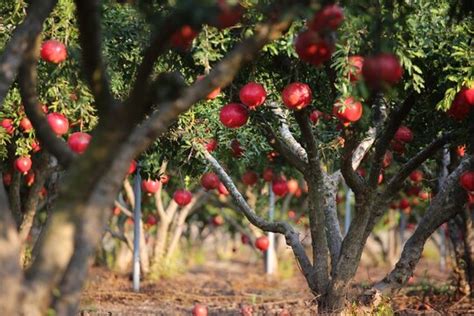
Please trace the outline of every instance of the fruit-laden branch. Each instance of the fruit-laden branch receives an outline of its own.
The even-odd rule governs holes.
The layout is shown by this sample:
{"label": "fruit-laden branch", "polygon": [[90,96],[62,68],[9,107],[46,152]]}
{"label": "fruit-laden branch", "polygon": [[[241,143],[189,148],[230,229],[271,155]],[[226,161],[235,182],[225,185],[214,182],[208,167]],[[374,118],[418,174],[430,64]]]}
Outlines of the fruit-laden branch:
{"label": "fruit-laden branch", "polygon": [[371,160],[371,166],[368,179],[368,183],[370,187],[375,188],[377,185],[379,176],[381,171],[383,158],[393,137],[403,121],[408,115],[415,103],[418,95],[412,92],[404,101],[400,107],[389,114],[384,131],[383,129],[379,138],[378,136],[375,145],[375,150]]}
{"label": "fruit-laden branch", "polygon": [[224,169],[214,157],[208,152],[204,150],[203,152],[205,157],[229,192],[237,206],[246,218],[254,225],[264,231],[278,233],[284,235],[287,243],[292,249],[310,288],[315,292],[317,288],[313,273],[313,267],[306,254],[303,246],[299,238],[299,233],[295,231],[291,225],[285,222],[269,222],[258,216],[250,207],[243,196],[238,190],[230,177]]}
{"label": "fruit-laden branch", "polygon": [[103,116],[115,104],[111,94],[105,65],[103,60],[101,43],[102,39],[100,16],[100,1],[92,0],[76,0],[79,31],[79,38],[82,50],[83,68],[89,85],[95,101],[95,104],[98,110],[99,116]]}
{"label": "fruit-laden branch", "polygon": [[318,292],[324,294],[329,283],[329,250],[327,236],[325,227],[326,219],[324,211],[325,199],[330,197],[325,196],[323,191],[325,184],[325,173],[322,169],[318,146],[318,140],[313,133],[309,117],[308,108],[294,112],[294,115],[301,131],[303,141],[308,157],[308,170],[304,175],[308,185],[310,198],[308,214],[312,241],[313,263],[315,274],[318,281]]}
{"label": "fruit-laden branch", "polygon": [[3,105],[3,102],[9,90],[17,75],[17,72],[22,62],[24,54],[28,49],[30,44],[41,32],[43,23],[50,13],[56,4],[58,0],[44,0],[42,1],[31,1],[27,9],[25,18],[21,24],[17,26],[3,52],[0,58],[0,109]]}
{"label": "fruit-laden branch", "polygon": [[47,151],[54,155],[62,166],[66,168],[70,165],[75,156],[74,154],[63,140],[55,135],[47,121],[45,116],[38,105],[37,90],[36,92],[37,82],[37,62],[39,55],[39,48],[40,40],[39,35],[34,42],[30,45],[28,50],[25,54],[24,60],[20,68],[19,75],[19,83],[20,91],[26,114],[30,120],[40,141],[41,145],[45,147]]}
{"label": "fruit-laden branch", "polygon": [[0,301],[0,310],[3,315],[15,315],[17,311],[17,297],[20,293],[22,278],[22,271],[20,265],[20,260],[19,256],[20,250],[20,244],[15,223],[9,206],[8,199],[3,182],[1,182],[0,185],[0,267],[1,265],[0,274],[1,285],[0,288],[0,297],[3,297]]}
{"label": "fruit-laden branch", "polygon": [[448,177],[437,194],[433,199],[427,211],[423,217],[413,235],[409,238],[404,247],[403,251],[399,260],[392,272],[375,286],[376,289],[385,293],[402,286],[409,278],[413,273],[413,271],[421,256],[425,242],[438,227],[461,211],[466,202],[466,191],[459,186],[459,176],[466,170],[471,170],[474,166],[474,156],[470,155],[461,161],[459,165]]}
{"label": "fruit-laden branch", "polygon": [[280,126],[279,130],[283,140],[292,152],[302,161],[306,163],[308,162],[307,154],[305,150],[301,145],[294,137],[290,130],[286,117],[281,108],[276,103],[272,103],[272,111],[276,118],[279,122],[279,126]]}
{"label": "fruit-laden branch", "polygon": [[443,148],[443,146],[450,142],[453,138],[455,134],[452,132],[443,135],[436,139],[416,155],[403,165],[400,169],[389,181],[386,187],[384,194],[387,198],[391,198],[395,193],[399,191],[403,184],[403,181],[409,176],[411,172],[418,168],[422,163],[431,157],[439,150]]}

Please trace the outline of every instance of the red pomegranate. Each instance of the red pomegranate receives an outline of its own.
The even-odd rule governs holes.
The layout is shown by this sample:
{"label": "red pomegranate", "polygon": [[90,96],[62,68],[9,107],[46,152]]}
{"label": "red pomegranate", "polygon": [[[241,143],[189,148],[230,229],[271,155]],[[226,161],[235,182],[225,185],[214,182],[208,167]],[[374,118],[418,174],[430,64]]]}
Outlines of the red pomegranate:
{"label": "red pomegranate", "polygon": [[355,55],[353,56],[349,56],[348,60],[350,68],[349,73],[349,78],[351,82],[355,82],[361,79],[362,71],[364,60],[363,56]]}
{"label": "red pomegranate", "polygon": [[413,133],[408,127],[404,126],[400,126],[398,130],[396,132],[394,136],[394,139],[399,142],[406,143],[411,142],[413,139]]}
{"label": "red pomegranate", "polygon": [[415,171],[411,172],[410,176],[409,176],[412,181],[416,183],[421,182],[423,179],[423,172],[419,170],[413,170]]}
{"label": "red pomegranate", "polygon": [[157,220],[156,217],[150,214],[149,214],[146,219],[146,224],[150,225],[148,226],[153,226],[157,224]]}
{"label": "red pomegranate", "polygon": [[452,103],[451,102],[451,106],[447,112],[447,115],[458,121],[464,120],[468,115],[470,111],[471,108],[467,102],[465,97],[461,89],[461,91],[457,93]]}
{"label": "red pomegranate", "polygon": [[346,123],[358,121],[361,118],[363,110],[362,104],[354,99],[353,97],[350,97],[343,101],[344,102],[339,101],[334,105],[333,110],[333,114],[340,119],[343,124]]}
{"label": "red pomegranate", "polygon": [[217,140],[213,138],[214,139],[207,140],[205,143],[205,147],[208,152],[212,152],[216,149],[218,145],[218,141]]}
{"label": "red pomegranate", "polygon": [[25,182],[28,187],[30,186],[34,183],[35,179],[35,173],[32,171],[34,170],[30,170],[25,176]]}
{"label": "red pomegranate", "polygon": [[410,203],[407,198],[402,198],[399,203],[399,208],[403,210],[405,210],[409,208],[410,208]]}
{"label": "red pomegranate", "polygon": [[241,240],[242,244],[248,244],[250,243],[250,239],[247,235],[243,234],[241,236]]}
{"label": "red pomegranate", "polygon": [[40,145],[36,139],[32,139],[31,143],[30,144],[31,149],[33,153],[39,152],[41,150],[41,146]]}
{"label": "red pomegranate", "polygon": [[391,146],[392,150],[397,153],[401,155],[405,153],[405,143],[399,141],[393,140],[392,139]]}
{"label": "red pomegranate", "polygon": [[308,27],[312,30],[318,32],[336,30],[340,25],[344,19],[343,9],[336,4],[328,4],[315,14],[312,20],[308,23]]}
{"label": "red pomegranate", "polygon": [[271,151],[267,153],[267,157],[268,161],[273,162],[279,155],[279,153],[275,151]]}
{"label": "red pomegranate", "polygon": [[421,187],[417,186],[412,186],[410,187],[405,191],[408,196],[418,196],[421,191]]}
{"label": "red pomegranate", "polygon": [[226,196],[229,195],[229,192],[225,186],[222,182],[219,182],[218,188],[218,192],[222,195]]}
{"label": "red pomegranate", "polygon": [[87,133],[79,132],[75,132],[70,135],[68,139],[68,145],[73,152],[80,154],[82,154],[87,148],[91,139],[91,135]]}
{"label": "red pomegranate", "polygon": [[239,4],[234,5],[230,5],[226,0],[218,0],[217,3],[219,11],[218,15],[215,21],[212,21],[210,25],[217,27],[219,29],[224,29],[233,26],[238,23],[241,19],[244,11],[243,7]]}
{"label": "red pomegranate", "polygon": [[56,64],[58,64],[64,61],[67,57],[67,53],[66,46],[62,43],[56,40],[48,40],[44,42],[43,43],[41,47],[41,57],[44,61]]}
{"label": "red pomegranate", "polygon": [[355,171],[362,177],[366,177],[366,172],[365,168],[361,167],[360,167]]}
{"label": "red pomegranate", "polygon": [[195,316],[207,316],[208,314],[208,308],[204,305],[199,304],[195,304],[195,305],[192,311],[192,315]]}
{"label": "red pomegranate", "polygon": [[27,117],[23,117],[20,121],[19,127],[20,125],[20,127],[25,133],[31,131],[33,127],[32,126],[31,122]]}
{"label": "red pomegranate", "polygon": [[391,151],[387,150],[384,156],[382,163],[383,168],[385,168],[389,167],[393,159],[393,155]]}
{"label": "red pomegranate", "polygon": [[267,168],[263,171],[262,178],[263,178],[265,182],[269,182],[273,181],[273,170],[271,168]]}
{"label": "red pomegranate", "polygon": [[241,146],[240,142],[236,139],[233,139],[230,144],[232,156],[238,158],[243,156],[244,150]]}
{"label": "red pomegranate", "polygon": [[465,154],[466,147],[465,145],[461,145],[456,147],[456,152],[459,157],[463,157]]}
{"label": "red pomegranate", "polygon": [[294,195],[299,188],[299,184],[297,180],[293,179],[291,179],[287,181],[288,192]]}
{"label": "red pomegranate", "polygon": [[128,169],[127,174],[130,175],[134,173],[136,169],[137,163],[135,160],[132,160],[130,164]]}
{"label": "red pomegranate", "polygon": [[69,122],[67,118],[61,114],[59,113],[51,113],[47,115],[47,120],[53,132],[59,136],[66,134],[69,128]]}
{"label": "red pomegranate", "polygon": [[394,85],[399,82],[403,74],[403,70],[398,59],[395,55],[388,53],[382,53],[377,55],[365,58],[362,69],[362,73],[367,84],[371,87],[375,89],[381,88],[385,85]]}
{"label": "red pomegranate", "polygon": [[174,192],[173,197],[174,201],[180,206],[185,206],[191,202],[192,198],[192,193],[184,189],[179,189]]}
{"label": "red pomegranate", "polygon": [[253,82],[249,82],[240,89],[239,96],[241,102],[252,110],[264,103],[267,95],[265,88],[261,84]]}
{"label": "red pomegranate", "polygon": [[210,172],[202,175],[201,180],[201,185],[207,190],[217,189],[219,185],[220,181],[218,177],[215,173],[211,172]]}
{"label": "red pomegranate", "polygon": [[269,240],[266,236],[262,236],[258,238],[257,238],[255,242],[255,244],[256,248],[262,251],[266,251],[269,247]]}
{"label": "red pomegranate", "polygon": [[317,124],[320,117],[322,117],[324,113],[320,111],[316,110],[315,110],[313,111],[312,111],[309,117],[310,121],[314,124]]}
{"label": "red pomegranate", "polygon": [[242,178],[242,182],[247,185],[250,186],[251,186],[255,185],[258,181],[258,174],[253,171],[247,171],[243,174]]}
{"label": "red pomegranate", "polygon": [[424,191],[420,191],[418,195],[420,199],[424,200],[428,200],[430,197],[430,196],[429,192]]}
{"label": "red pomegranate", "polygon": [[158,180],[154,180],[149,179],[145,180],[142,180],[142,188],[145,192],[149,194],[153,194],[157,192],[159,190],[160,186],[160,182]]}
{"label": "red pomegranate", "polygon": [[12,176],[11,172],[7,172],[9,171],[5,172],[4,172],[2,176],[4,185],[7,186],[9,186],[11,184],[12,180]]}
{"label": "red pomegranate", "polygon": [[275,194],[276,195],[282,197],[286,195],[289,191],[288,184],[286,180],[282,178],[278,179],[277,179],[272,182],[272,190]]}
{"label": "red pomegranate", "polygon": [[9,119],[6,118],[1,121],[1,124],[0,124],[3,129],[5,129],[6,132],[11,135],[14,131],[15,129],[13,125],[13,120]]}
{"label": "red pomegranate", "polygon": [[460,177],[460,184],[466,191],[470,192],[474,192],[474,171],[465,171]]}
{"label": "red pomegranate", "polygon": [[245,106],[239,103],[230,103],[221,108],[220,113],[220,120],[223,125],[229,128],[238,128],[246,124],[249,116],[248,111]]}
{"label": "red pomegranate", "polygon": [[298,34],[295,41],[295,50],[299,58],[304,61],[313,65],[317,66],[322,64],[331,59],[332,51],[332,47],[322,38],[316,33],[312,31],[308,30]]}
{"label": "red pomegranate", "polygon": [[32,166],[32,162],[29,156],[24,156],[17,158],[14,162],[14,166],[16,170],[25,175],[26,175],[31,168]]}
{"label": "red pomegranate", "polygon": [[291,210],[288,210],[287,214],[288,218],[294,220],[292,219],[296,219],[296,215],[297,215],[295,211]]}
{"label": "red pomegranate", "polygon": [[467,87],[463,87],[459,92],[460,95],[462,95],[466,103],[472,107],[473,105],[474,107],[474,87],[469,88]]}
{"label": "red pomegranate", "polygon": [[224,219],[221,215],[217,215],[212,218],[212,224],[215,226],[220,226],[224,224]]}
{"label": "red pomegranate", "polygon": [[166,174],[162,174],[161,176],[160,174],[160,182],[164,185],[168,183],[170,179],[170,176]]}
{"label": "red pomegranate", "polygon": [[198,32],[188,25],[184,25],[172,35],[170,40],[171,46],[183,50],[188,50],[191,46],[194,39],[198,36]]}
{"label": "red pomegranate", "polygon": [[286,86],[283,91],[282,94],[283,103],[289,108],[299,110],[306,107],[311,103],[312,99],[312,92],[310,88],[307,84],[298,82],[294,82]]}
{"label": "red pomegranate", "polygon": [[[217,87],[206,96],[207,101],[208,100],[212,100],[218,97],[221,91],[221,88],[219,87]],[[203,75],[198,76],[198,81],[203,79],[205,76]]]}

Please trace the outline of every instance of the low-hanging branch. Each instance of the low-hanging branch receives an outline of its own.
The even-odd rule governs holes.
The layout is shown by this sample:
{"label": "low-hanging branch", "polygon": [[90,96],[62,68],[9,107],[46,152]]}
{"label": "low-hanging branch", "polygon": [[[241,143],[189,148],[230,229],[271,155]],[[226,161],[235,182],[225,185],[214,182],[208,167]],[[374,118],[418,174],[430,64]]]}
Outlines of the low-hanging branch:
{"label": "low-hanging branch", "polygon": [[304,247],[299,239],[299,235],[290,224],[283,222],[270,222],[263,219],[254,212],[247,203],[245,199],[238,190],[233,181],[217,160],[207,151],[203,150],[203,154],[214,170],[222,182],[228,190],[234,201],[242,213],[252,224],[261,229],[268,232],[280,233],[285,236],[287,244],[291,247],[309,285],[312,290],[316,289],[316,286],[313,274],[313,267],[306,254]]}

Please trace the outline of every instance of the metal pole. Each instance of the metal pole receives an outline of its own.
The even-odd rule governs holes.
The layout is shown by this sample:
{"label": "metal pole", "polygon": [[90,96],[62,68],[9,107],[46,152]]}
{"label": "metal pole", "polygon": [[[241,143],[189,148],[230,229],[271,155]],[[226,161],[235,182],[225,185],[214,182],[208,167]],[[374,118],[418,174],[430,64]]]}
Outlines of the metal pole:
{"label": "metal pole", "polygon": [[[269,246],[268,250],[266,251],[265,258],[265,268],[266,274],[270,275],[274,273],[275,247],[275,236],[273,232],[268,232]],[[269,182],[269,221],[272,222],[274,221],[275,201],[275,195],[272,189],[272,184],[273,183]]]}
{"label": "metal pole", "polygon": [[344,228],[344,232],[346,235],[348,231],[350,226],[351,220],[351,205],[352,195],[352,191],[346,184],[345,186],[346,190],[345,199],[345,215]]}
{"label": "metal pole", "polygon": [[133,290],[138,293],[140,289],[140,239],[141,207],[141,183],[140,168],[140,164],[138,161],[134,182],[134,194],[135,198],[134,217],[134,231],[133,267]]}

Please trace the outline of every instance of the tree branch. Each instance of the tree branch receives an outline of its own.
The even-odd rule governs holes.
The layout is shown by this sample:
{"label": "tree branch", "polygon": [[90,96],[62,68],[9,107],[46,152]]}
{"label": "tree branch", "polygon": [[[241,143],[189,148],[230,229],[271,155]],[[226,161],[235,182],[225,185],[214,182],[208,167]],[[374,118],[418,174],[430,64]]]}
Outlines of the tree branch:
{"label": "tree branch", "polygon": [[16,77],[19,68],[22,62],[23,57],[29,46],[41,32],[43,23],[50,13],[56,4],[58,0],[45,0],[43,1],[31,1],[28,6],[26,16],[22,23],[18,26],[17,26],[3,52],[0,58],[0,107],[2,107],[5,98],[10,88]]}

